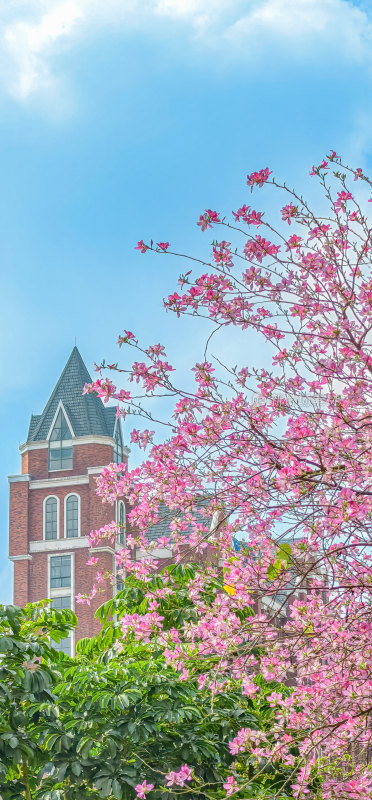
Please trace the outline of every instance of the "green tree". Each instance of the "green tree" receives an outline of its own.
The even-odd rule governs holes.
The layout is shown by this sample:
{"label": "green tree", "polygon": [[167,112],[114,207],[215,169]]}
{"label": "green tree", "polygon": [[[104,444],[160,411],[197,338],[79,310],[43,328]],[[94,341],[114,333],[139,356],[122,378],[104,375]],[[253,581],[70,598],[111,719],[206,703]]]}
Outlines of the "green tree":
{"label": "green tree", "polygon": [[47,607],[46,603],[29,604],[24,610],[10,605],[0,607],[0,775],[1,797],[6,800],[24,797],[30,800],[35,796],[40,771],[48,769],[41,736],[53,725],[59,714],[57,697],[54,693],[54,688],[60,680],[62,661],[50,642],[59,642],[77,622],[75,614],[69,610],[60,611]]}
{"label": "green tree", "polygon": [[[136,797],[135,787],[145,779],[154,786],[149,795],[150,800],[181,795],[186,798],[217,798],[226,796],[220,785],[230,776],[239,775],[246,779],[246,789],[237,797],[288,797],[291,793],[285,789],[292,781],[291,769],[280,764],[275,768],[267,761],[252,758],[250,762],[231,753],[229,744],[243,727],[270,733],[274,713],[266,697],[279,685],[256,678],[257,690],[252,698],[243,694],[241,683],[232,676],[219,681],[218,658],[196,655],[183,633],[195,612],[189,590],[190,581],[195,580],[195,567],[173,566],[152,580],[152,586],[129,575],[122,591],[97,612],[102,624],[102,631],[96,638],[79,642],[75,659],[56,653],[46,641],[51,629],[34,627],[37,664],[29,667],[30,676],[45,675],[45,686],[27,702],[20,693],[19,704],[29,706],[28,748],[24,760],[28,780],[14,755],[4,764],[5,788],[4,799],[19,797],[35,800],[80,800],[95,797],[131,800]],[[156,612],[164,618],[162,636],[179,637],[179,663],[167,662],[166,651],[155,623],[151,624],[148,589],[158,588],[159,604]],[[65,634],[61,621],[66,625],[75,623],[70,612],[53,612],[54,616],[40,609],[55,635]],[[192,780],[183,786],[168,786],[165,776],[185,762],[192,771]],[[222,578],[211,577],[203,589],[207,606],[223,589]],[[138,631],[129,630],[123,635],[127,615],[137,615]],[[35,608],[14,611],[15,616],[23,616],[23,626],[28,629],[27,613],[36,614]],[[208,684],[204,677],[215,667],[215,685]],[[238,611],[249,622],[250,608]],[[12,789],[13,775],[18,768],[17,787]],[[280,687],[288,695],[288,688]]]}

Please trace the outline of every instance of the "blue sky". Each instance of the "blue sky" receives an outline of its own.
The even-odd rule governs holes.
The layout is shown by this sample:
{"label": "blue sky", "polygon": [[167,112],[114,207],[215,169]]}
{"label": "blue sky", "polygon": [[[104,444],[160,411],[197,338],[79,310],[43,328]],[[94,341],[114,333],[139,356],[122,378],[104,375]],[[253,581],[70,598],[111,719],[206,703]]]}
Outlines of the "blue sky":
{"label": "blue sky", "polygon": [[228,212],[247,201],[246,173],[267,165],[279,176],[312,193],[308,171],[331,147],[368,172],[372,150],[372,10],[370,4],[331,0],[211,0],[205,5],[195,0],[53,0],[0,0],[0,233],[1,275],[0,311],[2,379],[0,389],[2,444],[0,455],[0,602],[11,600],[11,568],[7,561],[8,474],[20,472],[19,446],[25,439],[31,412],[40,413],[76,340],[88,367],[104,358],[117,361],[116,337],[124,327],[135,331],[145,343],[162,341],[183,372],[201,355],[201,330],[164,313],[161,299],[175,287],[181,264],[176,259],[141,256],[133,249],[138,239],[168,240],[180,250],[206,255],[208,242],[194,223],[207,206]]}

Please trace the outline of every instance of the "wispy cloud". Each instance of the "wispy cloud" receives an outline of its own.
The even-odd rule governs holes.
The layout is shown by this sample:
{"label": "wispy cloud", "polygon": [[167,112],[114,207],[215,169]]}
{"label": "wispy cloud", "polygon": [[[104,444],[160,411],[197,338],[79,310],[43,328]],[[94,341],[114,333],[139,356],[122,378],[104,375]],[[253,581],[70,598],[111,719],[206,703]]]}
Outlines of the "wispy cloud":
{"label": "wispy cloud", "polygon": [[242,15],[230,26],[225,35],[234,45],[249,46],[251,53],[257,54],[258,49],[265,52],[268,46],[290,47],[289,57],[294,57],[300,51],[305,58],[309,53],[316,57],[321,50],[331,58],[337,53],[337,59],[359,61],[371,57],[372,33],[372,25],[367,13],[348,0],[264,0],[254,4],[248,12]]}
{"label": "wispy cloud", "polygon": [[22,100],[34,92],[48,90],[55,84],[50,68],[50,62],[56,45],[62,39],[68,39],[76,27],[77,22],[83,19],[83,10],[78,3],[70,2],[64,2],[57,4],[49,11],[33,22],[19,18],[6,27],[4,34],[4,43],[9,55],[9,70],[14,73],[7,76],[9,81],[9,89]]}
{"label": "wispy cloud", "polygon": [[61,52],[77,46],[92,29],[122,28],[124,32],[154,28],[158,32],[159,18],[171,26],[174,20],[177,24],[176,36],[182,34],[182,24],[200,48],[200,41],[204,36],[205,44],[235,57],[250,59],[267,56],[268,48],[291,46],[289,57],[305,57],[322,51],[325,55],[337,50],[337,59],[369,60],[372,46],[372,24],[366,13],[349,0],[212,0],[205,6],[198,0],[108,0],[104,3],[93,0],[18,0],[10,4],[8,0],[0,0],[0,28],[2,32],[2,51],[0,77],[2,88],[22,102],[43,92],[55,97],[58,84],[53,60]]}

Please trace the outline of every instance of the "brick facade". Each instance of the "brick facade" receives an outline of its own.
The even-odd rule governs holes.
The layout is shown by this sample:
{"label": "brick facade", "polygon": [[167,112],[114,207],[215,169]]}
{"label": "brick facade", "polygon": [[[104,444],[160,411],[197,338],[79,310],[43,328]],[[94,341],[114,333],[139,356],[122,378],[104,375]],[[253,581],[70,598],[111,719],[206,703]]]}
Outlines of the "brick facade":
{"label": "brick facade", "polygon": [[[114,586],[107,580],[102,592],[95,597],[90,606],[75,603],[76,594],[90,594],[97,569],[114,575],[115,569],[114,552],[118,545],[104,543],[93,551],[99,562],[93,566],[86,566],[91,553],[87,537],[90,532],[112,522],[115,517],[115,507],[101,501],[96,495],[96,478],[102,467],[117,459],[119,443],[121,460],[126,461],[128,452],[123,448],[121,429],[115,419],[115,409],[104,407],[102,401],[94,396],[83,396],[83,385],[91,380],[79,352],[75,348],[42,414],[32,418],[26,443],[21,446],[21,474],[10,477],[9,534],[9,555],[14,565],[14,603],[20,606],[46,598],[55,603],[69,604],[77,612],[79,622],[74,641],[98,633],[99,625],[93,617],[97,607],[113,596]],[[70,494],[78,497],[74,535],[66,536],[66,499]],[[54,447],[65,448],[67,469],[49,470],[50,449]],[[50,530],[46,524],[46,498],[56,498]],[[65,430],[62,437],[61,419]]]}
{"label": "brick facade", "polygon": [[[48,578],[49,561],[52,556],[72,553],[74,565],[73,585],[75,594],[90,594],[96,570],[115,573],[114,550],[104,543],[101,548],[95,548],[94,554],[99,560],[95,566],[87,566],[90,552],[86,538],[91,531],[99,528],[115,519],[115,508],[101,500],[95,493],[97,472],[88,473],[88,469],[97,468],[113,461],[113,444],[81,444],[73,445],[73,470],[48,472],[48,448],[34,449],[22,454],[22,467],[26,463],[29,473],[10,477],[9,554],[14,564],[14,603],[22,606],[51,596]],[[75,640],[98,633],[99,626],[94,617],[95,609],[112,596],[113,588],[108,581],[104,590],[93,599],[91,606],[75,605],[73,597],[71,603],[78,615],[79,623]],[[71,493],[79,497],[79,515],[80,537],[71,539],[65,538],[65,500]],[[45,501],[49,497],[58,498],[58,537],[53,541],[45,541],[44,534]]]}

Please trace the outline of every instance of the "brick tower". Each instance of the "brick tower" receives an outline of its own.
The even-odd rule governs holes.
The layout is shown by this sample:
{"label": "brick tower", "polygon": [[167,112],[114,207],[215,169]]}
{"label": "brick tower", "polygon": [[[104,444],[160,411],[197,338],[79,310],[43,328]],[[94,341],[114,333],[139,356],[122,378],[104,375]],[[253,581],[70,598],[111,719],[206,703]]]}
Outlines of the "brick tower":
{"label": "brick tower", "polygon": [[[128,450],[124,447],[120,422],[113,407],[106,407],[96,395],[82,395],[84,385],[92,380],[78,350],[75,346],[69,359],[41,415],[31,417],[27,440],[20,448],[22,462],[21,475],[10,476],[9,548],[10,558],[14,564],[14,603],[20,606],[48,597],[56,608],[75,608],[75,594],[90,592],[96,569],[103,569],[115,573],[114,549],[106,544],[93,549],[98,561],[94,567],[86,565],[90,553],[87,536],[91,530],[97,529],[117,518],[124,528],[125,522],[125,506],[122,500],[114,506],[102,503],[95,493],[95,479],[103,467],[113,461],[120,463],[127,460]],[[66,652],[73,653],[76,639],[97,634],[99,626],[94,618],[95,608],[112,596],[113,588],[107,583],[104,593],[95,598],[90,606],[80,604],[77,608],[79,623],[75,634],[63,641],[59,647]]]}

